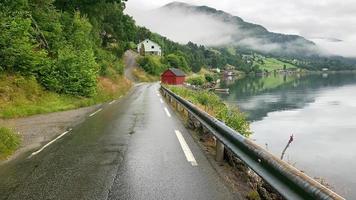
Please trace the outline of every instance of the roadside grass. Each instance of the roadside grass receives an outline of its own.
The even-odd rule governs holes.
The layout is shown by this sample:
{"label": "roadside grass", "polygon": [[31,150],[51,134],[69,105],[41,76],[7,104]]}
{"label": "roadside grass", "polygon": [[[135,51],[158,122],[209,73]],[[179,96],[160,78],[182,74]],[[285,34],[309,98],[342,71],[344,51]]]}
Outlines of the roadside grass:
{"label": "roadside grass", "polygon": [[4,75],[0,75],[0,118],[11,118],[28,116],[33,115],[68,110],[83,107],[105,102],[113,99],[125,94],[131,87],[131,83],[126,78],[119,76],[110,79],[102,77],[98,78],[98,83],[97,94],[89,98],[58,94],[53,92],[47,91],[38,84],[34,77],[25,77],[17,75],[2,74]]}
{"label": "roadside grass", "polygon": [[205,68],[201,68],[201,69],[199,72],[195,73],[189,73],[186,77],[186,82],[192,85],[199,86],[201,86],[205,84],[213,81],[219,79],[219,75],[210,71]]}
{"label": "roadside grass", "polygon": [[144,69],[139,68],[135,68],[134,70],[133,68],[133,74],[137,79],[140,82],[154,82],[159,81],[159,76],[156,76],[150,75],[143,70]]}
{"label": "roadside grass", "polygon": [[227,125],[237,131],[241,134],[247,137],[251,135],[252,133],[250,129],[249,123],[246,119],[245,114],[240,111],[237,107],[230,106],[226,104],[221,100],[219,96],[211,92],[202,90],[200,91],[196,91],[182,87],[178,86],[167,86],[171,91],[184,98],[190,101],[201,109],[205,111],[211,115],[222,121]]}
{"label": "roadside grass", "polygon": [[0,160],[6,159],[9,155],[10,155],[19,147],[20,143],[20,137],[12,130],[4,127],[0,127]]}

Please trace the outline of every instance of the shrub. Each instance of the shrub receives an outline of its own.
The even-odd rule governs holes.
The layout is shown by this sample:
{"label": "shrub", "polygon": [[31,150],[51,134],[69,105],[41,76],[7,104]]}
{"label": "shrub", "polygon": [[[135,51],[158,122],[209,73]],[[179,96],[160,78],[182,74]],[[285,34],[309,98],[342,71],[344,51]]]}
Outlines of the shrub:
{"label": "shrub", "polygon": [[137,48],[137,44],[136,44],[133,42],[129,42],[128,44],[128,48],[132,50],[136,50]]}
{"label": "shrub", "polygon": [[145,56],[143,57],[139,57],[137,61],[140,67],[141,67],[149,74],[158,76],[159,75],[168,67],[163,64],[162,63],[159,56]]}
{"label": "shrub", "polygon": [[214,80],[214,77],[210,74],[205,74],[205,80],[210,83],[211,82],[215,81]]}
{"label": "shrub", "polygon": [[188,80],[186,81],[192,85],[200,86],[204,84],[205,82],[205,81],[204,77],[199,75],[200,76],[196,76],[190,77],[187,79]]}
{"label": "shrub", "polygon": [[40,81],[46,88],[56,92],[74,95],[79,96],[91,96],[95,94],[96,88],[96,67],[97,65],[94,58],[93,52],[89,50],[77,51],[71,46],[64,46],[59,52],[57,63],[53,66],[42,71],[44,76],[41,76]]}

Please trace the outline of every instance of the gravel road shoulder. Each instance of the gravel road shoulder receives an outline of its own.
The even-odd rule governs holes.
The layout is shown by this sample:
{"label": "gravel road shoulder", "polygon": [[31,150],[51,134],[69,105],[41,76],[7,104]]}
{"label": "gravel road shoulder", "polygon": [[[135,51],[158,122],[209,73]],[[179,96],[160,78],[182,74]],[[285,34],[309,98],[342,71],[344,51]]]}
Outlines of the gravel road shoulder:
{"label": "gravel road shoulder", "polygon": [[76,109],[67,111],[36,115],[28,117],[13,119],[0,119],[0,125],[5,127],[12,128],[20,135],[22,140],[20,148],[10,157],[4,161],[0,161],[0,164],[7,162],[16,158],[30,151],[37,149],[53,139],[70,128],[75,126],[79,124],[85,120],[89,116],[87,115],[95,110],[102,105],[94,105],[94,106]]}

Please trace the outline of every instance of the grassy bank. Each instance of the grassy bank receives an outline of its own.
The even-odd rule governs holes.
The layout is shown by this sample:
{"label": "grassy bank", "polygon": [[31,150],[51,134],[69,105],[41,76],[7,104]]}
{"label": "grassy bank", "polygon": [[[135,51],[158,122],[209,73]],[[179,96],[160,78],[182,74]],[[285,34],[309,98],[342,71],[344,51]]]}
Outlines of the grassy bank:
{"label": "grassy bank", "polygon": [[51,92],[46,90],[32,77],[25,77],[18,75],[2,74],[0,77],[0,118],[9,118],[29,116],[31,115],[61,111],[83,107],[105,102],[125,94],[131,88],[131,83],[126,78],[119,76],[110,79],[102,77],[98,78],[97,90],[96,94],[91,97],[78,97]]}
{"label": "grassy bank", "polygon": [[135,68],[133,71],[133,77],[134,75],[136,79],[140,82],[152,82],[159,81],[159,76],[156,76],[150,75],[143,70],[144,69],[139,68]]}
{"label": "grassy bank", "polygon": [[13,153],[18,147],[20,143],[20,137],[16,134],[10,129],[2,127],[0,127],[0,160],[2,160]]}
{"label": "grassy bank", "polygon": [[244,113],[240,112],[238,108],[226,105],[216,94],[206,91],[195,91],[182,87],[172,86],[168,86],[169,89],[180,96],[190,101],[211,115],[222,121],[230,127],[234,129],[243,135],[247,137],[251,134],[249,124],[246,119]]}
{"label": "grassy bank", "polygon": [[186,82],[192,85],[198,86],[202,86],[213,82],[219,79],[219,74],[214,73],[204,68],[200,68],[202,69],[197,73],[190,73],[186,78]]}

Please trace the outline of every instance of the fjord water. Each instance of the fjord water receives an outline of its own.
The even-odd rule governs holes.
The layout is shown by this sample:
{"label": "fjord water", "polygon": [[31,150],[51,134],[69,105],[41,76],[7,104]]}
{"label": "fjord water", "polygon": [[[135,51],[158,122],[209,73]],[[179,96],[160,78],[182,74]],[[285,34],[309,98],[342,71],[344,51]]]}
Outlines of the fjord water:
{"label": "fjord water", "polygon": [[314,178],[321,178],[323,182],[331,185],[334,190],[348,199],[356,199],[356,77],[356,73],[334,74],[292,75],[289,76],[273,75],[266,77],[250,77],[234,81],[230,80],[225,81],[224,86],[230,88],[230,95],[220,95],[229,104],[236,105],[247,114],[247,118],[251,123],[251,128],[253,132],[251,139],[278,157],[280,156],[289,139],[290,135],[294,134],[294,140],[284,156],[284,160],[290,163]]}

